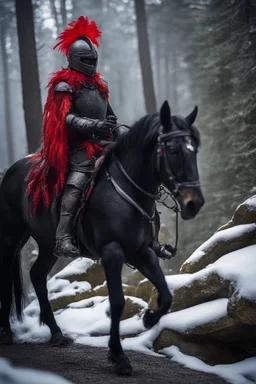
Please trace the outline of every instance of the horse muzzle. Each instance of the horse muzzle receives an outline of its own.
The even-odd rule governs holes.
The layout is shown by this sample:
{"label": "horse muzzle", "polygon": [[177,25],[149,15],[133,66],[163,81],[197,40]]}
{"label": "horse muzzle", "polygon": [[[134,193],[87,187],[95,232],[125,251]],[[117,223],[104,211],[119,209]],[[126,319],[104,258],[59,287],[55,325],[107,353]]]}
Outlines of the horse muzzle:
{"label": "horse muzzle", "polygon": [[204,198],[200,187],[191,188],[187,188],[185,187],[180,189],[180,193],[178,198],[177,199],[179,203],[181,211],[181,217],[185,220],[193,219],[198,213],[201,208],[204,204]]}

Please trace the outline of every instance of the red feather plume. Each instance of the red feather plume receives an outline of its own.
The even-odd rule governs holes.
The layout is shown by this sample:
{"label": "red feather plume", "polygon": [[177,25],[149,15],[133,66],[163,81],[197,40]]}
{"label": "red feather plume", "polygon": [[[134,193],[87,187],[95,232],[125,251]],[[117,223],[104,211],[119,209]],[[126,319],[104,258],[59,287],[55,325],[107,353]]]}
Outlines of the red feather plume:
{"label": "red feather plume", "polygon": [[78,19],[69,23],[67,28],[56,38],[60,41],[55,45],[53,49],[58,48],[60,52],[61,52],[67,56],[69,51],[69,49],[72,43],[81,37],[84,36],[88,37],[92,43],[98,47],[101,45],[97,39],[101,36],[101,32],[94,20],[90,21],[88,17],[80,16]]}

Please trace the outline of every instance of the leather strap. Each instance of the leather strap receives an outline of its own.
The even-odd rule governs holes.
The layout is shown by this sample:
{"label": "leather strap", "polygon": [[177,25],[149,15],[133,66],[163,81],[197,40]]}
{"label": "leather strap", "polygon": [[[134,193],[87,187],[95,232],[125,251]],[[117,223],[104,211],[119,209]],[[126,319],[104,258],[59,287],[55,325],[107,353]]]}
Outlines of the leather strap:
{"label": "leather strap", "polygon": [[154,208],[153,215],[150,216],[145,210],[141,207],[124,191],[116,182],[108,171],[107,168],[105,171],[107,180],[111,181],[112,184],[120,196],[124,198],[124,200],[125,200],[139,211],[145,219],[152,223],[154,219],[155,215],[155,206]]}

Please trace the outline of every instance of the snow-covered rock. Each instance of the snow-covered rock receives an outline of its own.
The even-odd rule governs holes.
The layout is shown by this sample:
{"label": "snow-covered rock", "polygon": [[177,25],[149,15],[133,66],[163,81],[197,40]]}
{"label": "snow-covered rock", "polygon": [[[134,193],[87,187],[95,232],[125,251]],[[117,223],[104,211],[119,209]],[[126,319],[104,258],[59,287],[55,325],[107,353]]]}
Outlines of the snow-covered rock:
{"label": "snow-covered rock", "polygon": [[[255,282],[256,266],[256,196],[249,199],[238,207],[231,221],[197,249],[182,266],[180,275],[166,277],[169,288],[173,295],[172,313],[165,316],[164,321],[165,325],[154,342],[155,349],[158,350],[169,345],[176,345],[184,354],[192,354],[209,363],[225,363],[225,358],[238,361],[248,356],[256,356],[256,286]],[[175,321],[175,314],[180,320],[179,325]]]}
{"label": "snow-covered rock", "polygon": [[231,220],[227,224],[223,226],[207,241],[198,248],[184,263],[181,268],[181,273],[194,273],[204,268],[208,265],[214,262],[224,255],[231,252],[251,245],[256,244],[256,195],[255,195],[245,201],[245,202],[238,206]]}

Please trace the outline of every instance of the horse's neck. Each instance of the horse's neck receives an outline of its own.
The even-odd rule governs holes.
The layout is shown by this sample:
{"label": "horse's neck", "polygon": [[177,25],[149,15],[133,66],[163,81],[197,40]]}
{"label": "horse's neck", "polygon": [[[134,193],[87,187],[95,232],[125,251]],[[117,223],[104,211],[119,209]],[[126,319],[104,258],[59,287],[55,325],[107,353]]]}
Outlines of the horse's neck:
{"label": "horse's neck", "polygon": [[[158,182],[156,178],[155,165],[155,161],[153,161],[142,154],[138,155],[134,154],[131,157],[129,153],[128,156],[124,156],[121,162],[123,167],[131,179],[141,188],[148,193],[156,195],[159,186]],[[147,205],[149,209],[155,205],[155,200],[147,196],[140,192],[136,191],[140,199]]]}

